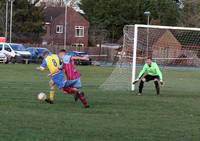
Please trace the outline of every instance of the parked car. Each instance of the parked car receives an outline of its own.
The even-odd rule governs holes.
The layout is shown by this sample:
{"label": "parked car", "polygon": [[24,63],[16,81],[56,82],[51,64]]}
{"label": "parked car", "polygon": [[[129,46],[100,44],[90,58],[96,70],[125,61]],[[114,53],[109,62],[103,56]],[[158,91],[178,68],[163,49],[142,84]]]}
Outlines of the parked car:
{"label": "parked car", "polygon": [[77,56],[81,57],[88,58],[88,60],[76,60],[73,62],[77,65],[91,65],[92,64],[92,60],[86,52],[73,51],[69,51],[68,53],[67,51],[67,54],[73,56]]}
{"label": "parked car", "polygon": [[0,63],[6,63],[7,62],[7,58],[5,54],[1,53],[0,54]]}
{"label": "parked car", "polygon": [[34,47],[30,47],[25,50],[29,51],[31,54],[31,58],[33,61],[33,62],[37,63],[41,63],[43,59],[43,52],[46,51],[50,51],[46,48],[40,48]]}
{"label": "parked car", "polygon": [[2,53],[7,56],[5,57],[7,58],[6,63],[13,62],[14,63],[15,62],[15,58],[16,54],[15,52],[8,43],[0,43],[0,53]]}
{"label": "parked car", "polygon": [[11,43],[9,44],[11,48],[15,51],[16,56],[15,57],[15,61],[21,63],[29,63],[31,60],[31,54],[28,50],[27,52],[26,49],[24,45],[22,44]]}

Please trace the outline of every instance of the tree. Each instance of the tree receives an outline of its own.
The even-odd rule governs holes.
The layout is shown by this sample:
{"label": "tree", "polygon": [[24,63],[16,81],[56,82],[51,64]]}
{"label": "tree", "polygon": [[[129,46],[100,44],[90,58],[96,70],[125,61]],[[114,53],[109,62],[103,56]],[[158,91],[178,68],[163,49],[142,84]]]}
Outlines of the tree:
{"label": "tree", "polygon": [[4,0],[0,0],[0,36],[4,36],[5,30],[4,31],[5,27],[5,4]]}
{"label": "tree", "polygon": [[152,15],[150,16],[155,19],[159,19],[161,21],[161,25],[175,26],[181,23],[181,13],[182,11],[177,3],[179,1],[171,0],[161,0],[163,1],[157,0],[149,0],[146,4],[146,9],[150,11],[151,11]]}
{"label": "tree", "polygon": [[34,3],[32,3],[26,0],[17,0],[14,2],[13,23],[13,32],[15,33],[17,40],[22,39],[26,39],[29,41],[38,42],[44,31],[43,29],[44,23],[44,15],[43,11],[44,7],[42,6],[36,6],[39,0],[35,0]]}
{"label": "tree", "polygon": [[182,26],[193,27],[200,27],[200,1],[198,0],[194,0],[192,1],[184,1],[184,7],[182,9],[182,17],[181,15]]}
{"label": "tree", "polygon": [[173,0],[161,0],[163,1],[157,0],[111,0],[107,1],[103,0],[82,0],[80,6],[80,8],[84,11],[85,15],[85,17],[89,20],[92,29],[100,27],[108,31],[109,31],[109,36],[112,40],[113,42],[121,37],[124,25],[129,24],[146,23],[146,18],[144,15],[144,11],[149,10],[152,12],[151,18],[160,19],[162,25],[176,25],[179,21],[179,13],[180,15],[179,9],[175,1]]}
{"label": "tree", "polygon": [[[15,0],[13,6],[13,39],[14,41],[23,42],[38,42],[44,31],[43,29],[44,21],[44,15],[43,11],[44,7],[42,6],[36,6],[36,4],[40,1],[38,0],[33,1],[35,2],[31,2],[27,0]],[[0,0],[0,22],[1,24],[0,29],[1,33],[4,33],[5,25],[5,8],[6,0]]]}

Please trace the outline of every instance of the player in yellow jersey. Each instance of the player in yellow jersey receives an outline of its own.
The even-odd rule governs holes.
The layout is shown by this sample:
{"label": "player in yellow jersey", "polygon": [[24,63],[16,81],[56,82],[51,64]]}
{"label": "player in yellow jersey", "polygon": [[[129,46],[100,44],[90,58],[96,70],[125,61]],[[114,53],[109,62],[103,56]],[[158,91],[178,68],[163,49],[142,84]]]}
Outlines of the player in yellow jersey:
{"label": "player in yellow jersey", "polygon": [[[46,67],[47,68],[48,68],[50,72],[51,73],[52,73],[59,69],[60,67],[60,62],[59,57],[55,54],[50,54],[49,51],[45,51],[43,54],[44,58],[40,67],[35,68],[40,71],[44,71]],[[64,75],[62,71],[60,71],[56,73],[51,76],[51,80],[49,81],[50,93],[48,99],[46,99],[46,102],[52,104],[53,104],[55,93],[55,85],[58,86],[59,89],[62,89],[63,88],[65,84]]]}

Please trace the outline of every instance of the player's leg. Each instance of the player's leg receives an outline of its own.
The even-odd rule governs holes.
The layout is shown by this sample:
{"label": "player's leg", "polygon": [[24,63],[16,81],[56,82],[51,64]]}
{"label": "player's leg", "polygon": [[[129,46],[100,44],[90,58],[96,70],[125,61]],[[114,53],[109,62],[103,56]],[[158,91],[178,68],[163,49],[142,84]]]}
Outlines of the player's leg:
{"label": "player's leg", "polygon": [[53,104],[54,99],[55,95],[55,85],[53,80],[51,80],[50,79],[49,84],[50,89],[49,96],[45,101],[48,103]]}
{"label": "player's leg", "polygon": [[139,85],[139,94],[137,95],[141,95],[143,90],[144,84],[146,80],[146,78],[142,78]]}
{"label": "player's leg", "polygon": [[79,99],[84,106],[86,108],[90,107],[89,106],[87,101],[84,95],[84,92],[82,92],[78,89],[81,88],[81,83],[80,78],[75,80],[70,80],[66,81],[65,86],[63,89],[64,92],[67,93],[74,94],[75,98],[75,102],[76,101]]}
{"label": "player's leg", "polygon": [[50,89],[49,96],[45,101],[48,103],[53,104],[55,93],[55,85],[52,79],[51,81],[50,79],[49,84]]}
{"label": "player's leg", "polygon": [[78,91],[76,95],[81,102],[84,106],[85,108],[89,108],[90,107],[85,97],[85,96],[84,92]]}
{"label": "player's leg", "polygon": [[[82,88],[81,79],[79,78],[75,80],[75,84],[74,82],[72,87],[75,88],[80,91],[81,86]],[[77,102],[79,98],[77,94],[74,95],[75,102]],[[84,92],[80,92],[83,97],[84,97]]]}
{"label": "player's leg", "polygon": [[159,80],[160,79],[156,78],[155,77],[154,82],[156,90],[156,94],[159,95],[160,95],[160,89]]}
{"label": "player's leg", "polygon": [[51,88],[50,92],[49,97],[51,101],[53,101],[55,96],[55,85],[53,80],[52,80],[49,82],[50,90]]}
{"label": "player's leg", "polygon": [[144,78],[140,81],[139,88],[139,94],[137,95],[141,95],[143,91],[144,83],[147,82],[154,80],[154,77],[150,75],[148,75],[144,76]]}
{"label": "player's leg", "polygon": [[79,99],[85,108],[89,108],[89,105],[84,95],[84,92],[81,92],[79,89],[75,88],[65,88],[67,87],[63,88],[63,92],[66,94],[71,94],[75,96],[76,99],[77,97],[77,101]]}
{"label": "player's leg", "polygon": [[62,72],[53,76],[49,83],[50,90],[49,97],[46,101],[49,103],[53,104],[54,99],[55,95],[55,86],[56,86],[60,89],[62,89],[64,85],[64,76]]}
{"label": "player's leg", "polygon": [[64,93],[70,93],[75,95],[77,95],[78,99],[80,99],[80,100],[83,104],[85,108],[88,108],[89,107],[87,102],[86,100],[79,90],[75,88],[75,89],[70,89],[70,92],[69,92],[69,88],[73,88],[72,87],[74,88],[74,86],[81,87],[81,84],[80,79],[74,80],[66,80],[65,82],[63,74],[58,74],[54,76],[53,75],[52,79],[55,84],[58,88],[63,90],[64,91],[66,92]]}
{"label": "player's leg", "polygon": [[141,79],[139,86],[139,91],[138,95],[142,95],[143,90],[144,86],[145,81],[146,82],[149,82],[151,80],[151,76],[149,75],[145,75],[147,76],[143,76],[145,77]]}
{"label": "player's leg", "polygon": [[76,103],[78,100],[78,96],[76,95],[76,91],[73,91],[75,90],[71,87],[67,88],[63,88],[62,91],[64,94],[69,94],[74,96],[74,99]]}

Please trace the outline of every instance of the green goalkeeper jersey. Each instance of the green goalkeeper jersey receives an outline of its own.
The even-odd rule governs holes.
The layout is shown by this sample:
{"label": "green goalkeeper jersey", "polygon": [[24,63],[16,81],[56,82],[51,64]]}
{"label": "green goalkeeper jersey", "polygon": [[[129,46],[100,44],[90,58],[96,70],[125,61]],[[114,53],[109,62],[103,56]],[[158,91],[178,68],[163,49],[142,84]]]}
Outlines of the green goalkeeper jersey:
{"label": "green goalkeeper jersey", "polygon": [[157,64],[158,63],[152,62],[151,66],[150,66],[147,64],[145,64],[143,68],[140,72],[137,79],[139,79],[145,74],[151,75],[154,76],[159,76],[160,80],[163,80],[162,73],[159,68]]}

